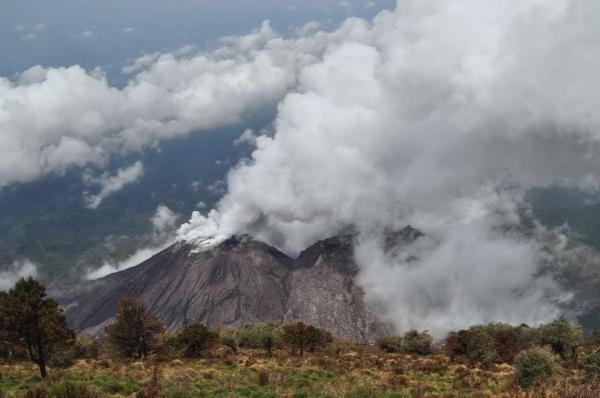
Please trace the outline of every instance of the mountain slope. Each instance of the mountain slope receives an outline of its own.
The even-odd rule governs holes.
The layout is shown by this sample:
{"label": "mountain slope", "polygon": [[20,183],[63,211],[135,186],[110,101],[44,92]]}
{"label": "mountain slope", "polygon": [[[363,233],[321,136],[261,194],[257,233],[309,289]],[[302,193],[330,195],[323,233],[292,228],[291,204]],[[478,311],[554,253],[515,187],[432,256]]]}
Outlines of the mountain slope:
{"label": "mountain slope", "polygon": [[353,236],[345,235],[318,242],[303,251],[297,259],[293,259],[274,248],[249,236],[235,236],[210,249],[201,249],[190,243],[180,241],[137,266],[82,285],[73,291],[58,298],[63,305],[70,325],[77,330],[97,333],[113,317],[119,299],[126,295],[135,295],[143,298],[151,312],[164,321],[170,329],[176,329],[193,322],[202,322],[211,328],[270,320],[285,322],[303,321],[326,329],[340,337],[352,340],[369,340],[389,332],[389,327],[379,320],[364,300],[364,291],[354,282],[359,269],[353,259]]}

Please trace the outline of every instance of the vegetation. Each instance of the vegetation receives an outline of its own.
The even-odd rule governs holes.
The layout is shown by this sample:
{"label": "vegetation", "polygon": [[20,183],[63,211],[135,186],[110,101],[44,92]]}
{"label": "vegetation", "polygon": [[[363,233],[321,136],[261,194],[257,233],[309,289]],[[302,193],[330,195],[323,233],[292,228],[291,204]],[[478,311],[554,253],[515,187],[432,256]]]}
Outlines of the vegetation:
{"label": "vegetation", "polygon": [[318,348],[321,348],[332,341],[332,336],[330,333],[317,328],[311,325],[305,325],[302,321],[294,324],[284,325],[280,336],[283,343],[291,349],[292,355],[297,355],[302,356],[306,350],[313,352]]}
{"label": "vegetation", "polygon": [[146,307],[141,299],[133,297],[125,297],[119,301],[115,322],[106,327],[107,339],[120,354],[128,358],[146,358],[150,350],[154,348],[156,336],[164,331],[164,326],[156,317],[147,313]]}
{"label": "vegetation", "polygon": [[516,379],[518,384],[526,388],[530,388],[537,382],[549,381],[554,376],[558,373],[559,369],[558,360],[557,356],[547,348],[536,347],[520,352],[515,358]]}
{"label": "vegetation", "polygon": [[26,279],[22,278],[6,293],[0,292],[0,331],[9,359],[12,355],[13,349],[25,349],[30,360],[36,363],[42,378],[47,376],[47,361],[51,357],[53,349],[59,343],[66,346],[70,344],[74,335],[67,327],[65,318],[56,301],[47,297],[44,286],[31,277]]}
{"label": "vegetation", "polygon": [[[600,346],[596,337],[584,339],[580,329],[563,318],[539,327],[515,326],[499,323],[480,325],[452,333],[443,341],[434,342],[429,333],[412,330],[402,335],[380,337],[376,344],[351,342],[335,339],[325,330],[301,323],[279,325],[272,322],[245,325],[241,328],[225,327],[215,333],[200,323],[189,325],[176,332],[166,332],[159,320],[148,314],[141,300],[129,297],[120,301],[115,322],[106,328],[107,338],[99,342],[83,335],[75,336],[64,327],[64,317],[53,303],[48,304],[42,286],[32,280],[23,280],[15,289],[0,295],[2,315],[0,333],[0,398],[82,398],[127,397],[143,398],[230,397],[517,397],[529,398],[597,397],[600,389]],[[27,361],[26,336],[9,327],[16,324],[15,308],[20,308],[22,317],[36,309],[41,327],[34,336],[42,335],[49,372],[42,375],[38,365]],[[23,300],[23,291],[38,298],[36,307]]]}
{"label": "vegetation", "polygon": [[175,338],[176,344],[183,352],[183,356],[190,358],[197,358],[201,356],[202,352],[217,340],[218,334],[208,330],[205,325],[198,323],[184,327]]}

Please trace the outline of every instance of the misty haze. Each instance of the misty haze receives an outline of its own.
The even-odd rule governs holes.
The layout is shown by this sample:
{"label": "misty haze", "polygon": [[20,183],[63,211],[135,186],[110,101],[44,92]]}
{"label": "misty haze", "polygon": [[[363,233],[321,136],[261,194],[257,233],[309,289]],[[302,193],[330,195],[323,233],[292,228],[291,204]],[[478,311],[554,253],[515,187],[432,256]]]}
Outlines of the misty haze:
{"label": "misty haze", "polygon": [[589,0],[347,0],[149,1],[85,0],[0,0],[0,359],[0,398],[154,397],[600,397],[600,12],[600,2]]}

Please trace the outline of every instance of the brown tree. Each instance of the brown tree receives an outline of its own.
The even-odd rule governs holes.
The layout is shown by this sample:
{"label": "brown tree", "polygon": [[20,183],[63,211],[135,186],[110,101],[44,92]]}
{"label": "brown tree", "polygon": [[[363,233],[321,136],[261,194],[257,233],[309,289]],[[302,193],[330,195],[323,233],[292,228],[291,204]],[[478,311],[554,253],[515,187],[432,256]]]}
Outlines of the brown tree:
{"label": "brown tree", "polygon": [[284,325],[280,336],[283,342],[291,347],[294,355],[299,354],[301,357],[307,349],[312,352],[317,348],[322,346],[332,341],[332,337],[330,333],[322,330],[313,326],[307,325],[301,322],[293,324]]}
{"label": "brown tree", "polygon": [[105,330],[107,334],[108,340],[123,356],[130,358],[137,357],[142,358],[146,358],[153,347],[155,342],[156,336],[164,331],[164,327],[161,321],[153,315],[149,314],[143,301],[136,297],[127,296],[121,299],[119,303],[115,322],[107,326]]}
{"label": "brown tree", "polygon": [[38,365],[42,378],[47,377],[46,364],[48,359],[51,354],[53,346],[59,343],[68,343],[73,341],[75,335],[67,327],[65,316],[55,300],[47,297],[44,285],[30,277],[26,279],[21,278],[9,292],[0,295],[0,326],[4,340],[17,346],[21,346],[26,349],[30,359]]}

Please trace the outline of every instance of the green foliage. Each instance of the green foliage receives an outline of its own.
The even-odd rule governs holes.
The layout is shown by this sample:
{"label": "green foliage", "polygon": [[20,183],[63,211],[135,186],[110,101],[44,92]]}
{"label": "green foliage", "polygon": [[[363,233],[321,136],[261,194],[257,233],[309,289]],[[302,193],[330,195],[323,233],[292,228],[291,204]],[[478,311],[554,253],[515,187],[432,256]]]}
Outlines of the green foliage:
{"label": "green foliage", "polygon": [[582,364],[582,370],[583,368],[585,378],[587,381],[595,384],[600,382],[600,349],[596,349],[583,358]]}
{"label": "green foliage", "polygon": [[217,340],[218,334],[208,330],[205,325],[198,323],[184,327],[177,335],[175,339],[177,347],[183,350],[183,355],[187,357],[200,357],[204,349],[208,348],[211,344]]}
{"label": "green foliage", "polygon": [[426,331],[420,333],[416,330],[412,330],[404,334],[403,341],[403,345],[407,352],[422,355],[429,355],[432,351],[432,347],[433,337]]}
{"label": "green foliage", "polygon": [[516,380],[519,385],[525,388],[530,388],[537,382],[549,380],[559,372],[560,368],[558,364],[558,357],[546,347],[533,347],[520,353],[515,357],[514,364],[516,371]]}
{"label": "green foliage", "polygon": [[53,347],[58,344],[69,345],[75,336],[67,327],[65,316],[55,300],[47,297],[45,287],[33,278],[19,279],[14,287],[7,292],[0,294],[0,336],[10,345],[19,346],[27,350],[30,359],[38,365],[42,377],[46,377],[46,363],[51,354]]}
{"label": "green foliage", "polygon": [[494,335],[492,330],[487,327],[483,326],[474,329],[472,336],[467,346],[467,358],[472,364],[479,363],[484,367],[488,367],[499,360],[499,356],[496,350]]}
{"label": "green foliage", "polygon": [[393,335],[391,336],[383,336],[377,340],[377,344],[380,349],[385,352],[394,353],[401,352],[403,349],[403,340],[402,336]]}
{"label": "green foliage", "polygon": [[115,322],[106,327],[107,338],[109,342],[119,353],[125,357],[132,358],[136,357],[145,358],[154,347],[156,336],[164,331],[164,325],[155,317],[147,313],[145,304],[140,299],[133,297],[124,297],[119,303]]}
{"label": "green foliage", "polygon": [[466,359],[473,363],[479,363],[485,366],[489,366],[494,363],[512,363],[514,358],[517,353],[531,346],[531,329],[525,325],[514,327],[507,324],[493,322],[486,325],[479,325],[473,326],[467,330],[451,333],[447,339],[445,349],[449,356],[454,359]]}
{"label": "green foliage", "polygon": [[581,328],[571,324],[566,318],[562,317],[548,324],[540,326],[534,334],[534,340],[537,345],[542,346],[549,346],[553,352],[561,356],[562,360],[571,360],[576,359],[577,348],[583,344],[583,334]]}
{"label": "green foliage", "polygon": [[239,349],[239,345],[237,337],[237,331],[234,329],[229,327],[225,327],[220,329],[219,334],[220,343],[224,346],[230,348],[233,353],[237,354]]}
{"label": "green foliage", "polygon": [[265,323],[253,324],[248,324],[239,330],[238,335],[238,339],[240,347],[253,348],[265,349],[270,356],[276,341],[276,333],[279,326],[273,322],[263,322]]}

